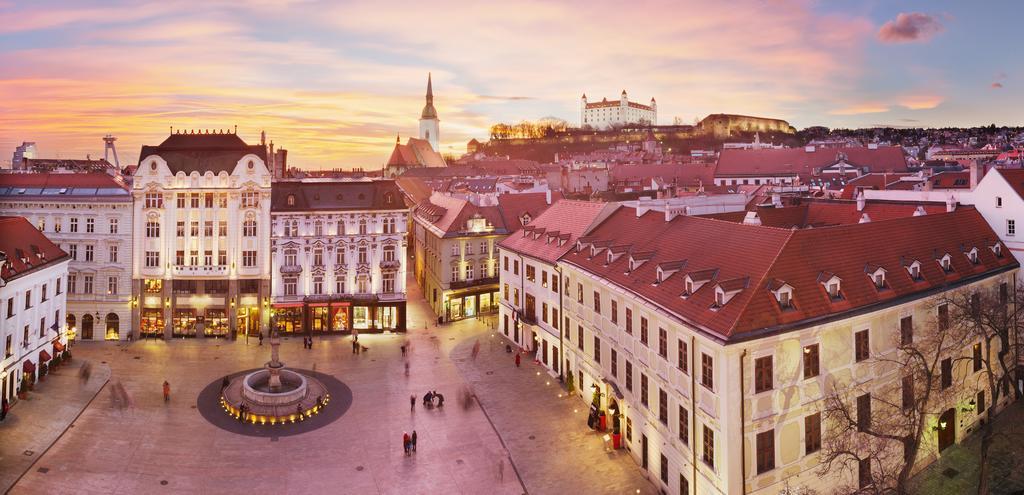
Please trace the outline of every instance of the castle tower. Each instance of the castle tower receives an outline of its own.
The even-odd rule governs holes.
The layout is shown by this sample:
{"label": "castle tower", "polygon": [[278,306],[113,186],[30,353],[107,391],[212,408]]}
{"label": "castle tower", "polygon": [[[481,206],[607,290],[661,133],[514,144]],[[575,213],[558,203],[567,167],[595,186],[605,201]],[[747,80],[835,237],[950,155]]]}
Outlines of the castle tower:
{"label": "castle tower", "polygon": [[580,123],[580,127],[586,126],[586,118],[587,98],[584,92],[581,99],[581,107],[580,111],[581,115]]}
{"label": "castle tower", "polygon": [[651,123],[651,125],[657,125],[657,105],[654,97],[652,97],[650,102],[650,106],[652,110],[653,116]]}
{"label": "castle tower", "polygon": [[433,105],[432,83],[430,74],[428,72],[428,82],[426,96],[426,102],[422,112],[419,124],[419,137],[428,141],[434,150],[440,152],[439,145],[439,121],[436,110]]}
{"label": "castle tower", "polygon": [[623,107],[628,107],[628,99],[627,94],[625,90],[623,90],[620,97],[620,105]]}

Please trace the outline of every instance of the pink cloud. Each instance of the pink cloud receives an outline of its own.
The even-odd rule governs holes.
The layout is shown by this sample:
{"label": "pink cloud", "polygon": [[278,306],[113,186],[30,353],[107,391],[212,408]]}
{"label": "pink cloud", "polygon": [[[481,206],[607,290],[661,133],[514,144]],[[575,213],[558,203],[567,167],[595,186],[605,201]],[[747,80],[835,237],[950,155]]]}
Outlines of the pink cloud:
{"label": "pink cloud", "polygon": [[1004,87],[1004,85],[1000,82],[995,82],[991,83],[991,88],[996,89],[1000,89]]}
{"label": "pink cloud", "polygon": [[925,42],[945,29],[936,17],[928,14],[916,12],[898,14],[896,18],[885,23],[878,32],[878,39],[883,42],[891,43]]}

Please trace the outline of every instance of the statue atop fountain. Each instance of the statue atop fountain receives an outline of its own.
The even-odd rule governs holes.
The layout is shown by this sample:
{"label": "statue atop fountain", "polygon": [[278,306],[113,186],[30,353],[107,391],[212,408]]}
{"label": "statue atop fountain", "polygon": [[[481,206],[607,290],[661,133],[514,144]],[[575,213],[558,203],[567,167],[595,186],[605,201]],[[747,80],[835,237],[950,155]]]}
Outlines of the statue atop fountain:
{"label": "statue atop fountain", "polygon": [[280,340],[277,330],[272,331],[269,341],[271,348],[271,360],[265,365],[269,375],[268,385],[271,392],[279,392],[281,388],[280,370],[285,366],[279,359],[279,352]]}

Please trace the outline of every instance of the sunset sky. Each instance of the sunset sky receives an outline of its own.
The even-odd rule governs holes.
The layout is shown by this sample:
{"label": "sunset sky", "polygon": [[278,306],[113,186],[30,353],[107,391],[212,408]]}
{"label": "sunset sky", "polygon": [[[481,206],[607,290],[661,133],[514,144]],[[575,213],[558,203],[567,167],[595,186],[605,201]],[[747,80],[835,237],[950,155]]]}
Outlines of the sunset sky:
{"label": "sunset sky", "polygon": [[1024,2],[846,1],[685,1],[581,2],[523,1],[511,2],[405,1],[327,2],[299,0],[106,2],[0,0],[0,163],[8,163],[16,144],[36,140],[42,157],[102,156],[102,135],[116,134],[122,165],[137,162],[140,145],[162,142],[170,128],[227,129],[237,125],[242,138],[256,143],[262,128],[278,146],[289,149],[289,164],[306,168],[380,168],[396,138],[415,134],[428,71],[433,73],[435,104],[441,120],[442,152],[462,153],[469,138],[486,138],[489,124],[555,116],[577,124],[579,97],[614,98],[625,88],[635,100],[658,99],[660,124],[671,124],[675,116],[687,123],[711,113],[737,113],[786,119],[795,126],[965,126],[985,124],[1020,124],[1024,115],[1022,55]]}

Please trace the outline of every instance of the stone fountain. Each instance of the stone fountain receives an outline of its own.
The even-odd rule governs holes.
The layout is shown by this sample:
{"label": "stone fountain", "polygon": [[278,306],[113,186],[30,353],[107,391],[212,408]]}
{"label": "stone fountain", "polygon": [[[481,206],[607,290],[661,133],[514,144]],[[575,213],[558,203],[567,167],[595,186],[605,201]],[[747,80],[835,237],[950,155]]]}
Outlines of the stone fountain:
{"label": "stone fountain", "polygon": [[312,375],[287,369],[279,358],[280,338],[275,330],[270,336],[271,358],[263,369],[236,376],[222,392],[222,407],[233,416],[238,417],[244,405],[245,409],[244,421],[262,424],[270,423],[274,424],[300,421],[320,411],[329,400],[326,387]]}

